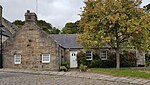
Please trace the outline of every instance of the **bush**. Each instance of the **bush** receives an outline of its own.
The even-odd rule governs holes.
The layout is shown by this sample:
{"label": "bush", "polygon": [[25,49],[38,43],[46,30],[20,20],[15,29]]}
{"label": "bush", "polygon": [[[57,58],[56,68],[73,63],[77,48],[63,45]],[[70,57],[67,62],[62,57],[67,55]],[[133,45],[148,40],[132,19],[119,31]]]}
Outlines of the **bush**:
{"label": "bush", "polygon": [[[120,54],[120,66],[123,67],[135,67],[136,66],[136,62],[137,60],[135,54],[130,52],[125,52],[122,54]],[[115,67],[116,67],[116,58],[115,53],[111,53],[107,61],[109,61],[112,65],[110,66]]]}
{"label": "bush", "polygon": [[124,52],[124,54],[121,54],[121,67],[135,67],[136,65],[137,57],[136,59],[135,53],[128,52]]}
{"label": "bush", "polygon": [[64,66],[60,66],[60,71],[65,71],[65,72],[69,70]]}
{"label": "bush", "polygon": [[102,60],[101,60],[99,55],[95,54],[93,56],[93,60],[89,62],[91,63],[87,66],[89,67],[92,68],[100,68],[102,65]]}
{"label": "bush", "polygon": [[79,66],[80,71],[87,71],[87,66],[82,64],[80,64],[80,68]]}
{"label": "bush", "polygon": [[94,68],[92,67],[98,68],[100,66],[101,62],[101,61],[100,57],[96,54],[93,55],[93,60],[86,60],[86,56],[84,52],[80,51],[82,52],[80,52],[77,54],[77,58],[78,66],[83,65],[81,64],[88,66],[86,67]]}
{"label": "bush", "polygon": [[146,54],[145,56],[146,60],[146,66],[150,66],[150,54]]}
{"label": "bush", "polygon": [[77,58],[78,66],[80,66],[80,64],[87,65],[88,61],[86,59],[85,53],[82,51],[77,54]]}
{"label": "bush", "polygon": [[[109,54],[107,60],[101,60],[99,55],[98,54],[94,54],[93,56],[93,60],[92,61],[88,60],[86,60],[86,58],[85,53],[81,52],[79,54],[78,52],[77,59],[78,65],[79,67],[81,63],[82,64],[88,66],[90,68],[112,68],[116,67],[116,58],[115,53],[107,53]],[[125,54],[120,54],[120,58],[121,62],[120,60],[121,67],[131,67],[136,66],[136,60],[137,60],[134,54],[135,53],[125,52],[123,53]]]}
{"label": "bush", "polygon": [[63,62],[62,61],[61,66],[65,66],[68,70],[69,68],[69,63],[67,62]]}

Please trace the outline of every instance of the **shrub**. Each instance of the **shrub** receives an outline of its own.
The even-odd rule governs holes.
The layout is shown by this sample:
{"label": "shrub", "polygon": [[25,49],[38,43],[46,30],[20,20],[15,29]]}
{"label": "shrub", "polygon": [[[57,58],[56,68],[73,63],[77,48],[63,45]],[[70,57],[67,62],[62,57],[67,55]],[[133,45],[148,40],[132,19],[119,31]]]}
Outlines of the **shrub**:
{"label": "shrub", "polygon": [[[107,60],[101,60],[99,55],[98,54],[94,54],[93,56],[93,60],[92,61],[86,60],[86,58],[85,53],[81,52],[79,54],[78,52],[77,59],[78,65],[79,67],[81,63],[82,64],[88,66],[90,68],[112,68],[116,67],[116,58],[115,53],[107,53],[109,54]],[[136,60],[137,60],[134,54],[135,53],[127,52],[122,53],[124,54],[120,54],[120,61],[121,67],[131,67],[136,66]]]}
{"label": "shrub", "polygon": [[102,64],[102,60],[101,60],[99,55],[97,54],[93,54],[93,60],[89,62],[91,63],[88,65],[88,67],[93,68],[100,68]]}
{"label": "shrub", "polygon": [[145,56],[146,60],[146,66],[150,66],[150,54],[146,54]]}
{"label": "shrub", "polygon": [[80,71],[87,71],[87,66],[82,64],[80,64],[80,68],[79,66]]}
{"label": "shrub", "polygon": [[63,62],[62,61],[61,66],[65,66],[68,70],[69,68],[69,63],[67,62]]}
{"label": "shrub", "polygon": [[80,66],[80,64],[87,65],[88,60],[87,62],[85,54],[82,50],[81,53],[80,51],[77,55],[77,58],[78,66]]}
{"label": "shrub", "polygon": [[64,66],[60,66],[60,71],[65,71],[65,72],[69,70]]}
{"label": "shrub", "polygon": [[123,52],[125,53],[121,54],[121,67],[135,67],[136,65],[137,57],[136,59],[135,53],[129,52]]}

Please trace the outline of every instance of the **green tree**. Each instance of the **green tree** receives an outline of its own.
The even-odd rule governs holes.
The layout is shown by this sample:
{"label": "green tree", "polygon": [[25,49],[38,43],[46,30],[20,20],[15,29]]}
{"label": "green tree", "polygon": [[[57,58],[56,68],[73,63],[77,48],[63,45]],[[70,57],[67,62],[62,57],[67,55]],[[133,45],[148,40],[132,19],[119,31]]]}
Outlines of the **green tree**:
{"label": "green tree", "polygon": [[77,34],[82,32],[80,28],[79,30],[79,21],[77,21],[74,23],[70,22],[66,23],[65,27],[63,28],[61,34]]}
{"label": "green tree", "polygon": [[47,21],[42,20],[38,20],[37,23],[37,25],[41,28],[46,32],[49,34],[59,34],[60,32],[60,30],[55,27],[54,27],[49,23],[45,22]]}
{"label": "green tree", "polygon": [[145,10],[145,11],[150,13],[150,4],[147,5],[143,7]]}
{"label": "green tree", "polygon": [[144,10],[138,7],[141,3],[141,0],[89,0],[85,1],[85,3],[86,6],[83,8],[83,11],[81,15],[80,28],[82,28],[83,32],[83,34],[78,36],[78,41],[82,43],[84,46],[89,48],[94,47],[100,47],[103,45],[108,45],[113,49],[115,50],[116,54],[116,68],[120,69],[120,53],[122,50],[122,48],[128,48],[134,46],[135,46],[142,50],[149,49],[150,43],[150,39],[149,34],[150,36],[150,31],[148,31],[150,26],[150,16],[149,14],[144,12]]}
{"label": "green tree", "polygon": [[49,34],[59,34],[60,32],[60,30],[55,27],[53,27],[49,32]]}
{"label": "green tree", "polygon": [[[47,21],[42,20],[38,20],[37,23],[38,26],[43,29],[46,33],[51,34],[59,34],[60,32],[60,30],[55,27],[51,27],[53,26],[51,24],[46,22]],[[18,20],[16,20],[12,23],[14,24],[20,28],[22,28],[23,24],[24,26],[24,21]]]}
{"label": "green tree", "polygon": [[22,28],[23,24],[24,26],[24,21],[18,20],[16,20],[12,23],[15,24],[18,28]]}

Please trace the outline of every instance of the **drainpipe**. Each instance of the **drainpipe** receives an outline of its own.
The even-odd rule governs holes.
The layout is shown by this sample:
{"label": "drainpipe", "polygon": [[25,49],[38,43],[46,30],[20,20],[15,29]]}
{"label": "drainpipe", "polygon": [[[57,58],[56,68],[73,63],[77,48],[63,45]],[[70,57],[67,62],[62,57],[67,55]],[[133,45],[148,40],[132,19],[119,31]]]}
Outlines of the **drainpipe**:
{"label": "drainpipe", "polygon": [[1,41],[0,39],[1,44],[0,53],[0,68],[3,68],[3,63],[2,54],[3,56],[2,51],[2,24],[0,27],[0,37]]}

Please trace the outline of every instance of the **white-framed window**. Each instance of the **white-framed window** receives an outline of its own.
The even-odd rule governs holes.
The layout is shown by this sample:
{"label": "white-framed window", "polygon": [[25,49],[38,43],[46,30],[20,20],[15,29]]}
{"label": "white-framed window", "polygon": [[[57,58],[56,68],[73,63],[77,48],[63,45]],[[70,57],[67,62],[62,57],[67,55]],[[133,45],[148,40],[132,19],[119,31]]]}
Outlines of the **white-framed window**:
{"label": "white-framed window", "polygon": [[46,53],[44,54],[42,54],[42,63],[50,63],[50,54]]}
{"label": "white-framed window", "polygon": [[21,64],[21,55],[19,54],[15,54],[14,57],[14,64]]}
{"label": "white-framed window", "polygon": [[93,56],[92,51],[86,51],[86,55],[85,53],[86,57],[86,60],[93,60]]}
{"label": "white-framed window", "polygon": [[101,60],[107,60],[108,51],[104,50],[106,51],[100,51],[100,54]]}

